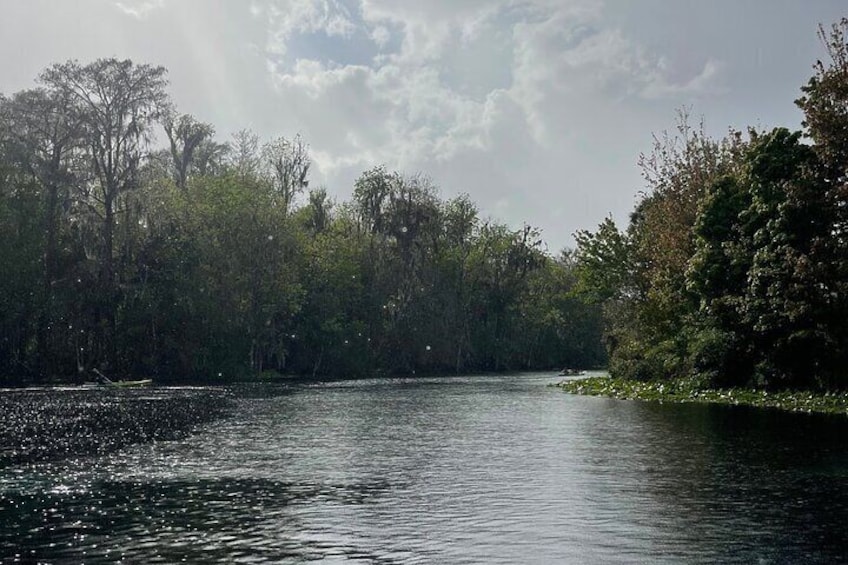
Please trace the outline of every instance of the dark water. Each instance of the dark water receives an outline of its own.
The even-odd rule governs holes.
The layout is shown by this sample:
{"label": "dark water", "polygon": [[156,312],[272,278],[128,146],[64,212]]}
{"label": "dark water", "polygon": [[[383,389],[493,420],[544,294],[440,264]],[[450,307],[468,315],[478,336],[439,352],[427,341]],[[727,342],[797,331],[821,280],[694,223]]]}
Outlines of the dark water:
{"label": "dark water", "polygon": [[235,414],[210,424],[188,439],[127,447],[115,454],[0,469],[0,551],[8,561],[44,562],[209,563],[309,562],[352,563],[531,563],[646,562],[836,563],[848,560],[848,419],[710,406],[652,404],[573,396],[545,386],[555,376],[522,376],[349,382],[239,389]]}

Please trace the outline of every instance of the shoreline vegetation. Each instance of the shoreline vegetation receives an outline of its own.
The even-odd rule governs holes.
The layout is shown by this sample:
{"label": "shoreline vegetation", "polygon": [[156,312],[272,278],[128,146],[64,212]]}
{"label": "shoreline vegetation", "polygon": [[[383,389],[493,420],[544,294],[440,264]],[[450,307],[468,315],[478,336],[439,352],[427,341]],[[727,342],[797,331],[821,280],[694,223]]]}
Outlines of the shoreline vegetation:
{"label": "shoreline vegetation", "polygon": [[609,373],[616,379],[565,384],[569,390],[629,398],[714,402],[845,413],[845,396],[848,391],[848,180],[848,112],[848,17],[830,26],[820,26],[819,37],[828,56],[813,64],[813,73],[794,102],[804,116],[800,131],[785,128],[732,130],[719,139],[709,136],[703,122],[691,123],[688,109],[681,110],[677,131],[655,135],[653,148],[638,160],[646,184],[623,230],[609,217],[594,230],[576,233],[577,292],[603,309]]}
{"label": "shoreline vegetation", "polygon": [[623,400],[635,400],[665,403],[704,403],[768,408],[794,412],[848,415],[848,392],[780,391],[773,391],[739,387],[723,388],[713,388],[694,378],[686,378],[671,380],[637,381],[620,378],[600,376],[594,376],[586,378],[564,380],[552,385],[570,394],[605,397]]}
{"label": "shoreline vegetation", "polygon": [[[827,411],[843,411],[848,382],[848,143],[848,17],[818,32],[828,57],[816,63],[795,104],[803,113],[802,129],[735,130],[716,140],[682,108],[676,132],[661,132],[637,162],[645,183],[627,226],[620,228],[612,218],[575,234],[576,247],[551,255],[538,230],[527,224],[518,229],[485,218],[467,194],[445,199],[430,178],[373,165],[354,181],[348,201],[334,201],[327,190],[310,185],[310,147],[300,135],[266,140],[246,129],[221,142],[212,125],[177,110],[167,92],[167,69],[113,59],[55,64],[40,73],[36,87],[0,97],[0,261],[15,277],[0,277],[0,386],[84,382],[94,370],[126,380],[151,379],[157,384],[234,382],[254,374],[294,374],[326,377],[515,371],[605,365],[620,387],[607,390],[613,395],[692,399]],[[573,386],[609,389],[610,380]],[[168,143],[152,145],[155,130],[165,133]],[[754,394],[751,389],[803,391]]]}
{"label": "shoreline vegetation", "polygon": [[[110,58],[84,63],[73,61],[51,65],[40,74],[35,87],[0,97],[0,264],[15,276],[0,277],[0,386],[23,386],[55,381],[81,385],[97,370],[115,380],[153,379],[156,384],[232,382],[268,373],[329,377],[524,370],[605,364],[601,307],[575,295],[576,265],[572,251],[549,252],[539,230],[529,225],[511,226],[486,217],[469,196],[451,189],[449,197],[424,173],[405,173],[375,162],[348,187],[317,187],[310,175],[313,162],[307,141],[299,135],[266,139],[247,129],[222,139],[212,125],[176,108],[169,94],[166,68]],[[351,194],[344,200],[332,198],[338,192]]]}

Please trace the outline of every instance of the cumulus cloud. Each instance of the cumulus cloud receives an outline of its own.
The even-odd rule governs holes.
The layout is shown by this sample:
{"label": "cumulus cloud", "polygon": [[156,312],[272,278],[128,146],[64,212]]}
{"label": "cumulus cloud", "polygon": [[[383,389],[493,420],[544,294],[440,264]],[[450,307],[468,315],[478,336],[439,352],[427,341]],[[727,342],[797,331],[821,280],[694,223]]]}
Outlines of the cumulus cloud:
{"label": "cumulus cloud", "polygon": [[371,38],[377,46],[382,48],[388,44],[391,38],[391,33],[387,27],[380,25],[376,25],[378,26],[374,26],[370,33]]}
{"label": "cumulus cloud", "polygon": [[[378,163],[405,170],[436,171],[436,179],[459,191],[481,187],[475,197],[492,211],[550,197],[539,172],[572,180],[568,189],[577,194],[588,192],[589,181],[569,174],[567,167],[587,158],[595,147],[601,148],[608,138],[576,135],[597,126],[602,132],[628,121],[627,108],[652,100],[717,91],[722,65],[712,58],[696,70],[671,72],[666,56],[653,53],[622,30],[605,24],[602,3],[585,0],[437,0],[425,3],[394,0],[361,0],[357,3],[328,0],[277,0],[254,4],[254,13],[268,22],[267,52],[272,82],[300,131],[310,140],[317,167],[327,183],[351,183],[350,176]],[[306,35],[347,38],[346,48],[365,53],[356,64],[338,64],[328,42],[323,57],[297,49]],[[526,195],[531,191],[541,191],[538,199]]]}
{"label": "cumulus cloud", "polygon": [[[550,143],[550,118],[565,119],[558,111],[552,114],[550,106],[564,97],[594,95],[617,99],[642,96],[651,98],[708,89],[720,66],[709,60],[698,74],[682,83],[674,83],[665,71],[662,57],[653,57],[619,30],[600,28],[601,13],[596,2],[530,2],[477,0],[413,3],[394,0],[363,0],[356,11],[336,1],[289,0],[265,3],[264,11],[269,19],[268,53],[273,56],[285,54],[290,61],[284,64],[272,59],[273,80],[287,99],[306,96],[314,100],[325,100],[356,111],[337,113],[330,108],[337,134],[330,140],[313,140],[316,147],[330,142],[339,152],[338,159],[347,159],[344,142],[348,140],[348,152],[362,152],[360,127],[383,132],[367,137],[384,140],[387,145],[370,147],[368,152],[401,162],[447,159],[463,146],[485,148],[490,144],[492,98],[506,94],[523,108],[525,121],[539,144]],[[287,47],[297,34],[320,31],[351,36],[357,28],[383,49],[391,38],[390,25],[402,37],[395,51],[375,57],[367,64],[339,66],[327,61],[300,58]]]}
{"label": "cumulus cloud", "polygon": [[270,53],[285,55],[287,51],[287,45],[292,36],[297,33],[321,32],[329,36],[346,37],[353,33],[356,27],[346,6],[338,0],[268,0],[264,2],[255,2],[250,6],[254,16],[267,18],[270,30],[267,48]]}

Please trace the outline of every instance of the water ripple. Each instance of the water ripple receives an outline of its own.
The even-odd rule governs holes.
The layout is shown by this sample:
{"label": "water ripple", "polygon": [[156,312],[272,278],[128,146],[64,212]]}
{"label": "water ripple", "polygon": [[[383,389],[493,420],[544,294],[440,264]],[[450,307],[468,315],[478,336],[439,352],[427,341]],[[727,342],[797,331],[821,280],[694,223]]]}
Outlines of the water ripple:
{"label": "water ripple", "polygon": [[0,468],[0,553],[8,561],[80,562],[84,561],[264,563],[323,561],[353,563],[583,563],[587,562],[794,563],[846,561],[848,504],[848,424],[842,419],[707,406],[673,406],[569,396],[545,387],[548,378],[525,376],[322,383],[283,387],[251,387],[236,394],[236,406],[228,418],[210,423],[189,438],[130,446],[113,453]]}

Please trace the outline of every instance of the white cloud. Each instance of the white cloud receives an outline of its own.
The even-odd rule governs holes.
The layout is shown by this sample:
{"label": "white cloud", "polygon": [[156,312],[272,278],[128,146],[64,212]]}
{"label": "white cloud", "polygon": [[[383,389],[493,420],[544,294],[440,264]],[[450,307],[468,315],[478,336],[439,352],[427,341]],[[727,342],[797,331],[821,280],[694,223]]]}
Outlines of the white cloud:
{"label": "white cloud", "polygon": [[381,25],[377,25],[371,30],[370,36],[377,46],[382,48],[388,44],[391,38],[391,33],[387,27]]}
{"label": "white cloud", "polygon": [[138,19],[144,19],[154,11],[163,8],[165,4],[165,0],[125,0],[123,1],[115,2],[115,6],[124,13]]}
{"label": "white cloud", "polygon": [[604,106],[608,109],[624,105],[638,106],[641,99],[671,98],[683,95],[698,95],[719,91],[720,64],[710,58],[694,76],[678,82],[669,74],[665,58],[650,52],[619,29],[604,27],[600,14],[589,11],[554,11],[546,18],[516,24],[514,35],[516,56],[513,93],[524,107],[536,139],[543,144],[553,143],[571,119],[581,120],[574,114],[586,114],[586,109]]}
{"label": "white cloud", "polygon": [[[327,183],[350,183],[350,176],[379,163],[404,170],[432,172],[453,191],[480,189],[474,197],[491,210],[511,202],[516,210],[525,210],[528,205],[547,206],[538,198],[550,198],[543,175],[568,180],[572,193],[587,195],[593,190],[591,178],[568,171],[599,157],[595,151],[605,147],[617,125],[634,121],[627,113],[650,100],[715,91],[721,65],[711,58],[691,74],[670,71],[667,60],[631,39],[622,29],[606,26],[599,2],[546,0],[439,0],[424,3],[395,0],[362,0],[357,12],[335,1],[289,0],[265,3],[263,10],[269,21],[268,51],[273,83],[296,128],[309,139],[317,167]],[[370,40],[377,55],[364,64],[338,65],[330,59],[299,58],[290,43],[298,34],[320,32],[349,38],[358,33]],[[575,220],[560,206],[547,211],[556,221]],[[634,190],[633,185],[621,187],[622,192]]]}
{"label": "white cloud", "polygon": [[267,44],[269,52],[279,55],[285,55],[287,51],[287,43],[295,33],[322,32],[329,36],[349,36],[356,28],[346,7],[339,0],[266,0],[262,2],[254,2],[251,6],[251,11],[255,17],[266,17],[271,30]]}
{"label": "white cloud", "polygon": [[410,63],[423,63],[440,59],[445,56],[450,56],[456,43],[456,36],[473,35],[473,30],[502,9],[505,3],[501,1],[479,0],[433,0],[426,2],[410,2],[402,0],[362,0],[361,8],[364,25],[375,26],[388,23],[401,29],[404,37],[401,51],[396,57]]}
{"label": "white cloud", "polygon": [[[462,143],[458,136],[465,135],[472,144],[479,144],[482,127],[471,127],[471,122],[482,115],[487,98],[494,93],[506,89],[522,106],[539,142],[546,142],[549,103],[565,96],[603,96],[615,101],[630,97],[654,98],[710,90],[720,68],[718,61],[708,60],[696,75],[678,83],[668,78],[663,57],[653,56],[618,29],[603,29],[598,3],[501,0],[438,1],[423,3],[392,0],[362,0],[360,20],[354,22],[348,9],[337,1],[285,0],[266,4],[271,27],[267,51],[273,55],[287,54],[288,42],[295,32],[323,30],[326,34],[350,35],[357,26],[380,47],[385,47],[391,36],[387,24],[399,28],[402,40],[397,51],[375,59],[372,65],[355,70],[370,75],[368,86],[377,89],[370,98],[383,104],[390,99],[393,111],[384,116],[384,122],[371,127],[403,127],[405,121],[410,138],[423,135],[429,146],[446,146],[448,137],[453,143]],[[350,76],[321,61],[297,60],[294,69],[274,62],[275,79],[290,88],[298,84],[315,98],[321,88],[336,87]],[[492,84],[482,88],[468,79],[486,76],[480,69],[494,69],[503,76],[488,76]],[[468,50],[474,54],[461,69],[453,68]]]}
{"label": "white cloud", "polygon": [[[720,81],[720,75],[724,64],[714,59],[708,59],[698,73],[687,80],[675,83],[662,74],[656,73],[643,89],[642,94],[648,98],[662,98],[690,94],[698,95],[723,93],[728,90]],[[657,68],[663,69],[662,65]]]}

